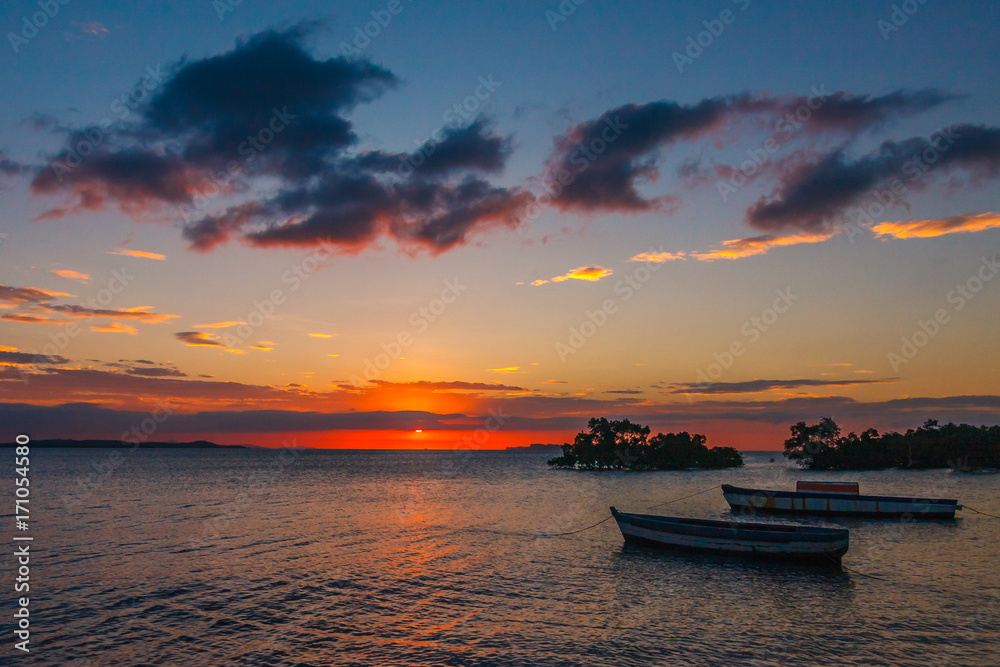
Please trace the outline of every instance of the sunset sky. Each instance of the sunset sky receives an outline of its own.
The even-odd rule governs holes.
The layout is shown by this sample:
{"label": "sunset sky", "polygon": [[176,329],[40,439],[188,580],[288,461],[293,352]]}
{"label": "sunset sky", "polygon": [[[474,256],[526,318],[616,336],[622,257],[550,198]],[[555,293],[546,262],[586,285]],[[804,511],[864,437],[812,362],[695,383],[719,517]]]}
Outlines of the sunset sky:
{"label": "sunset sky", "polygon": [[916,427],[926,420],[1000,424],[1000,199],[1000,5],[993,2],[801,3],[740,0],[693,3],[533,2],[185,2],[150,5],[70,2],[39,18],[38,2],[3,3],[0,135],[0,437],[120,437],[134,428],[150,439],[329,447],[500,447],[569,440],[592,416],[627,417],[661,431],[698,431],[713,445],[778,450],[792,422],[831,416],[847,429]]}

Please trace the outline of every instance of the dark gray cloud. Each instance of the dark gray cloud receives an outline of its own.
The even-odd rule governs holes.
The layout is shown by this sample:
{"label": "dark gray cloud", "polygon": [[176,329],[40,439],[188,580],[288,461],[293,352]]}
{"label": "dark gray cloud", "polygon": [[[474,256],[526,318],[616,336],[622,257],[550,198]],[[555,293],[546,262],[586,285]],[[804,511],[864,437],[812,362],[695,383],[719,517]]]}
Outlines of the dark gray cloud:
{"label": "dark gray cloud", "polygon": [[0,351],[0,364],[26,365],[43,364],[64,364],[69,362],[69,360],[59,355],[43,355],[13,351]]}
{"label": "dark gray cloud", "polygon": [[923,89],[913,91],[897,90],[881,96],[855,95],[841,91],[815,98],[801,97],[790,100],[786,105],[786,113],[794,114],[804,103],[811,108],[808,118],[802,125],[806,132],[813,134],[833,130],[857,132],[876,128],[898,118],[915,115],[930,110],[948,102],[963,99],[968,96],[954,94],[934,89]]}
{"label": "dark gray cloud", "polygon": [[[524,387],[494,383],[455,381],[433,381],[393,382],[373,379],[372,384],[384,387],[392,387],[426,389],[455,390],[507,391],[528,391]],[[355,388],[351,385],[341,385],[350,388]]]}
{"label": "dark gray cloud", "polygon": [[[883,143],[878,151],[855,159],[850,158],[844,148],[836,149],[786,171],[780,178],[778,186],[769,196],[763,197],[747,210],[747,221],[752,227],[768,231],[777,231],[791,228],[817,232],[829,227],[850,208],[859,204],[868,196],[874,202],[875,191],[890,191],[893,181],[898,180],[904,187],[915,190],[926,188],[937,176],[961,169],[975,176],[993,178],[1000,174],[1000,128],[977,125],[957,125],[945,129],[928,139],[917,137],[898,142],[888,141]],[[897,206],[905,203],[896,196]]]}
{"label": "dark gray cloud", "polygon": [[27,165],[22,164],[8,157],[4,151],[0,151],[0,176],[4,176],[11,177],[31,173],[31,168]]}
{"label": "dark gray cloud", "polygon": [[125,370],[128,375],[150,377],[187,377],[187,374],[180,371],[178,369],[165,367],[141,368],[135,367]]}
{"label": "dark gray cloud", "polygon": [[[592,211],[641,212],[660,208],[673,202],[672,198],[645,198],[638,191],[637,184],[658,178],[658,152],[678,141],[694,141],[718,131],[724,124],[751,116],[774,120],[788,128],[804,126],[810,135],[825,132],[853,133],[882,125],[896,118],[927,111],[959,96],[932,89],[913,91],[898,90],[882,96],[854,95],[841,91],[828,94],[819,89],[814,96],[774,97],[746,93],[705,99],[692,106],[666,101],[624,105],[608,111],[596,119],[578,124],[556,140],[554,153],[547,163],[545,179],[559,192],[552,199],[560,208]],[[680,166],[681,177],[694,178],[699,172],[698,161],[688,161]],[[559,184],[560,174],[573,176],[569,183]]]}
{"label": "dark gray cloud", "polygon": [[203,332],[191,331],[179,332],[174,334],[179,341],[189,346],[198,346],[225,347],[225,345],[207,334]]}
{"label": "dark gray cloud", "polygon": [[[665,101],[625,105],[609,110],[596,119],[578,124],[555,141],[555,150],[546,167],[546,180],[560,191],[552,200],[563,209],[622,211],[642,212],[656,208],[663,202],[645,198],[636,190],[639,181],[655,179],[658,174],[656,166],[657,150],[679,140],[691,141],[706,135],[734,113],[770,107],[774,104],[745,94],[707,99],[691,106]],[[560,175],[568,183],[560,186]]]}
{"label": "dark gray cloud", "polygon": [[859,385],[892,383],[897,382],[898,378],[864,380],[866,379],[834,380],[803,379],[777,380],[757,379],[752,381],[734,382],[699,383],[678,383],[672,384],[670,394],[731,394],[758,393],[778,389],[791,389],[803,387],[851,387]]}
{"label": "dark gray cloud", "polygon": [[[137,218],[168,205],[180,208],[187,221],[182,234],[196,250],[207,251],[234,238],[261,247],[331,243],[350,252],[386,235],[406,245],[440,252],[465,242],[469,235],[494,226],[514,225],[514,211],[531,201],[531,195],[520,189],[493,186],[481,175],[501,172],[512,149],[512,139],[498,134],[483,117],[464,127],[447,127],[413,153],[358,152],[359,139],[347,114],[399,84],[395,74],[364,59],[317,58],[304,46],[312,26],[300,26],[281,31],[267,30],[242,41],[230,52],[195,60],[183,60],[161,76],[164,81],[132,120],[94,142],[95,128],[84,128],[68,135],[66,147],[35,175],[31,187],[36,194],[66,194],[70,203],[41,215],[55,218],[81,209],[97,210],[113,204]],[[244,200],[225,208],[204,206],[206,192]],[[268,178],[268,196],[254,196],[253,184]],[[83,158],[74,158],[73,151],[91,138],[91,147]]]}

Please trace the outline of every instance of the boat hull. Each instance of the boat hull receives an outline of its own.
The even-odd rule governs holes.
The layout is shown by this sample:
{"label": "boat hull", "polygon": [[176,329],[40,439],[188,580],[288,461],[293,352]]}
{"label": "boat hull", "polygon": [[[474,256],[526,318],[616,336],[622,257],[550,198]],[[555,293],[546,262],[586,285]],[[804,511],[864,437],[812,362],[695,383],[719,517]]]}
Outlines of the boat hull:
{"label": "boat hull", "polygon": [[880,496],[804,491],[779,491],[744,488],[722,485],[724,497],[734,511],[761,512],[778,514],[878,518],[955,519],[955,512],[962,507],[954,499],[933,499]]}
{"label": "boat hull", "polygon": [[838,529],[686,519],[624,513],[611,508],[626,543],[671,549],[772,559],[785,559],[839,562],[849,547],[849,531]]}

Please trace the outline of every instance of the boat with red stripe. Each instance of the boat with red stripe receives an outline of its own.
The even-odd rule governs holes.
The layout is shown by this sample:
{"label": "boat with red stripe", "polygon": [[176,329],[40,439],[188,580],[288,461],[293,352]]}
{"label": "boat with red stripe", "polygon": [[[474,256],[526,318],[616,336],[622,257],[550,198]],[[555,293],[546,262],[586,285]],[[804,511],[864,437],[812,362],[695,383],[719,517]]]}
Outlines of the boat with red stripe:
{"label": "boat with red stripe", "polygon": [[722,488],[726,500],[733,510],[803,515],[868,517],[873,518],[954,519],[956,511],[963,508],[956,499],[938,499],[900,496],[861,495],[858,482],[798,481],[795,491],[787,491],[745,488],[724,484]]}

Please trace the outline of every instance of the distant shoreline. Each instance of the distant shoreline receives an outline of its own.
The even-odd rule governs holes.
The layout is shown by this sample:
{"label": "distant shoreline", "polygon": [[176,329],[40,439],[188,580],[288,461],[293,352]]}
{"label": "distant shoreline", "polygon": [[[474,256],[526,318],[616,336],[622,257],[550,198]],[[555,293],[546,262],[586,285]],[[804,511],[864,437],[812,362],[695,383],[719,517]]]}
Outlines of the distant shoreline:
{"label": "distant shoreline", "polygon": [[[62,439],[47,439],[45,440],[31,440],[29,446],[36,448],[46,448],[81,449],[85,448],[98,449],[118,449],[135,447],[136,443],[129,443],[118,440],[84,440]],[[249,447],[242,445],[222,445],[206,441],[200,440],[186,443],[176,442],[144,442],[137,445],[142,448],[177,449],[248,449]],[[0,447],[16,447],[17,443],[0,443]]]}

